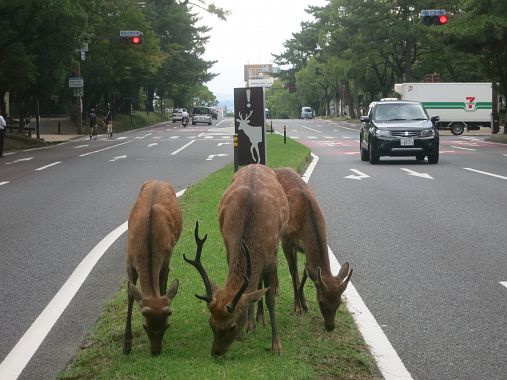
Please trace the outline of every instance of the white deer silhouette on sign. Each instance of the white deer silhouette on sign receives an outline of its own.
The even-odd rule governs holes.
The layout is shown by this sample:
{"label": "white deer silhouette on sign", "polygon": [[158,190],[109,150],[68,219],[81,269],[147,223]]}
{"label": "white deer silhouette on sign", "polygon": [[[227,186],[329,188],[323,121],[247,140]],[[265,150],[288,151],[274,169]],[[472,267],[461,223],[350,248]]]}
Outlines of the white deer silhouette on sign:
{"label": "white deer silhouette on sign", "polygon": [[260,163],[260,158],[259,145],[262,141],[262,128],[258,127],[250,126],[250,118],[253,113],[253,109],[244,119],[241,112],[239,112],[239,118],[235,121],[239,122],[238,131],[243,131],[248,138],[251,144],[250,150],[252,159],[255,163]]}

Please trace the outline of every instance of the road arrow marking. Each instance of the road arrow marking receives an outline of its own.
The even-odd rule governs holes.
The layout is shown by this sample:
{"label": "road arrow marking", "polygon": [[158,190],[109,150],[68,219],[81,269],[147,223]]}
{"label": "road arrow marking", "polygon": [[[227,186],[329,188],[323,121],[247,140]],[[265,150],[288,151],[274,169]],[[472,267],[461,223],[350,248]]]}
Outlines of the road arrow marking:
{"label": "road arrow marking", "polygon": [[207,159],[205,160],[213,160],[213,158],[218,157],[224,157],[229,155],[227,154],[216,154],[212,155],[209,155]]}
{"label": "road arrow marking", "polygon": [[113,162],[120,160],[121,159],[127,158],[127,155],[120,155],[122,156],[117,156],[110,160],[108,161]]}
{"label": "road arrow marking", "polygon": [[143,139],[153,134],[154,133],[149,133],[143,136],[138,136],[134,138],[136,139]]}
{"label": "road arrow marking", "polygon": [[152,143],[147,146],[149,148],[155,146],[159,145],[157,144],[159,143]]}
{"label": "road arrow marking", "polygon": [[507,287],[507,282],[500,282],[500,284],[506,287]]}
{"label": "road arrow marking", "polygon": [[349,169],[353,172],[357,174],[356,175],[352,175],[346,176],[344,178],[357,180],[361,180],[365,178],[369,178],[370,176],[364,173],[363,173],[356,169]]}
{"label": "road arrow marking", "polygon": [[6,165],[8,165],[20,162],[29,161],[33,159],[35,157],[28,157],[26,158],[18,159],[12,162],[6,163]]}
{"label": "road arrow marking", "polygon": [[432,177],[427,173],[419,173],[409,169],[405,168],[399,168],[402,170],[406,172],[410,175],[423,178],[430,179],[435,179]]}
{"label": "road arrow marking", "polygon": [[10,183],[9,181],[2,181],[4,182],[0,182],[0,186]]}

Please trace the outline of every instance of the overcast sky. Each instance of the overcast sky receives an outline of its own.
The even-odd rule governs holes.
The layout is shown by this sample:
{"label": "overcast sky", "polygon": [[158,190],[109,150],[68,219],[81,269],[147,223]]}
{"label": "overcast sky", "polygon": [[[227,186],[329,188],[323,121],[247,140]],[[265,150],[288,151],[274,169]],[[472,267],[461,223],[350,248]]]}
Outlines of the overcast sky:
{"label": "overcast sky", "polygon": [[243,74],[244,64],[258,64],[273,63],[272,53],[279,54],[283,52],[283,42],[293,37],[292,33],[300,31],[300,22],[313,18],[304,11],[310,5],[324,6],[328,0],[210,0],[218,6],[231,11],[225,22],[211,16],[203,14],[203,24],[213,28],[209,33],[210,39],[206,47],[205,59],[218,61],[210,71],[220,74],[207,85],[220,101],[232,100],[234,87],[244,87]]}

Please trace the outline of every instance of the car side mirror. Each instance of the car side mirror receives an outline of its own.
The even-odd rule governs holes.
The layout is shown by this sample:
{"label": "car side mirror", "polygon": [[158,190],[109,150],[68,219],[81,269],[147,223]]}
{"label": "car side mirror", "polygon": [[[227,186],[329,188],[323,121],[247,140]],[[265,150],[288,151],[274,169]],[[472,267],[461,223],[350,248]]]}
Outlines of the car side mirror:
{"label": "car side mirror", "polygon": [[432,118],[431,116],[431,121],[433,124],[434,126],[439,120],[439,116],[433,116]]}
{"label": "car side mirror", "polygon": [[368,122],[370,121],[370,117],[366,115],[362,115],[364,116],[360,116],[360,121],[363,122]]}

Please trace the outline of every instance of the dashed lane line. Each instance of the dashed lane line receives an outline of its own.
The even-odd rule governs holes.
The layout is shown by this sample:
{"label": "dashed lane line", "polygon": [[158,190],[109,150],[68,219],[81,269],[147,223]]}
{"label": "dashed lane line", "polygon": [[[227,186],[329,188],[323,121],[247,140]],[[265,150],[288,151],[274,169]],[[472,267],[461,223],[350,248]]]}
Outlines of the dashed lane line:
{"label": "dashed lane line", "polygon": [[171,153],[171,155],[175,155],[177,154],[189,146],[197,140],[192,140],[186,144],[182,147]]}
{"label": "dashed lane line", "polygon": [[127,141],[122,143],[110,146],[105,148],[90,152],[86,153],[80,155],[80,157],[84,157],[89,155],[97,153],[110,149],[127,144],[131,142],[132,141]]}
{"label": "dashed lane line", "polygon": [[0,182],[0,186],[5,185],[11,182],[7,181],[2,181],[4,182]]}
{"label": "dashed lane line", "polygon": [[492,173],[487,172],[474,169],[470,168],[464,168],[464,170],[465,170],[481,174],[497,178],[505,180],[507,180],[507,177]]}
{"label": "dashed lane line", "polygon": [[35,171],[39,171],[44,170],[51,167],[59,164],[63,162],[61,161],[56,161],[58,162],[54,162],[48,165],[35,169]]}

